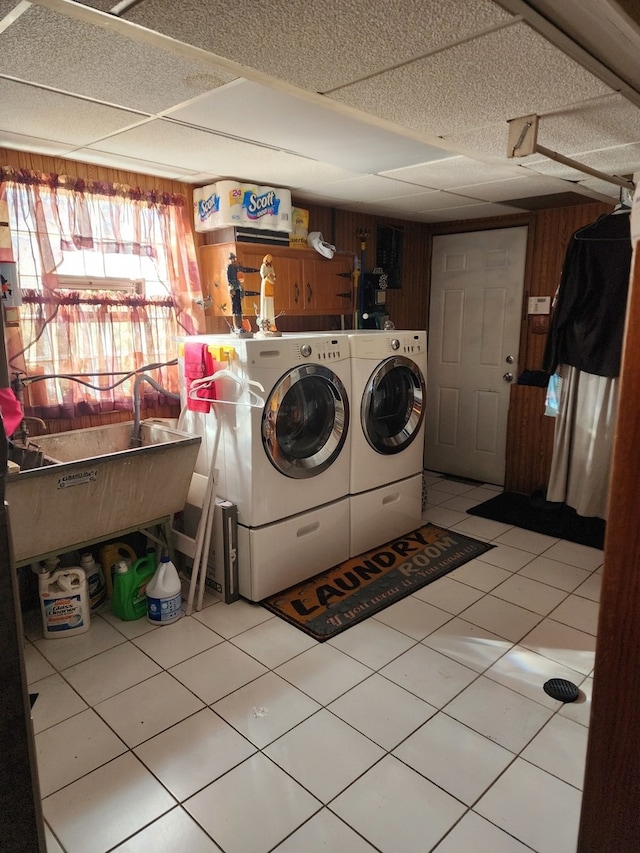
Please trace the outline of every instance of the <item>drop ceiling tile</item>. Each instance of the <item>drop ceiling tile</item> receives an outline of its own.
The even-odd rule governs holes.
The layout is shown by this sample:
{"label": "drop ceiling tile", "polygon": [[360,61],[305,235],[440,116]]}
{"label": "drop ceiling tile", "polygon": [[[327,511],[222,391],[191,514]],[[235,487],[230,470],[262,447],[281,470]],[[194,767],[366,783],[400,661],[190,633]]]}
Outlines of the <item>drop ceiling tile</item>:
{"label": "drop ceiling tile", "polygon": [[208,63],[187,59],[167,50],[126,37],[99,26],[94,26],[33,4],[28,10],[0,35],[0,73],[113,104],[150,113],[155,113],[230,81],[235,76]]}
{"label": "drop ceiling tile", "polygon": [[363,213],[405,221],[429,222],[436,216],[410,211],[404,211],[400,212],[394,208],[389,208],[382,204],[369,204],[345,205],[343,209],[358,213]]}
{"label": "drop ceiling tile", "polygon": [[[577,162],[611,175],[625,175],[634,173],[640,166],[640,142],[594,151],[581,151],[571,155]],[[585,173],[566,165],[557,162],[551,159],[544,158],[528,167],[542,174],[580,181],[582,183],[586,180]]]}
{"label": "drop ceiling tile", "polygon": [[507,179],[518,176],[518,170],[516,165],[484,162],[460,156],[404,168],[389,170],[382,173],[385,177],[394,178],[421,186],[434,189],[448,189],[455,185],[482,183],[492,180]]}
{"label": "drop ceiling tile", "polygon": [[[571,104],[540,116],[537,142],[568,157],[576,152],[604,148],[640,141],[640,110],[620,95],[612,94],[582,103]],[[452,133],[446,137],[446,143],[459,145],[489,156],[505,157],[507,153],[508,127],[504,121],[490,125]],[[539,154],[523,158],[516,158],[515,162],[526,164],[540,160]]]}
{"label": "drop ceiling tile", "polygon": [[434,160],[451,156],[445,150],[376,126],[372,123],[350,115],[327,99],[325,105],[301,92],[299,96],[245,80],[238,80],[185,105],[165,112],[173,119],[233,136],[257,140],[275,147],[317,159],[357,173],[379,172],[389,168]]}
{"label": "drop ceiling tile", "polygon": [[361,175],[341,181],[323,184],[307,182],[299,187],[303,189],[307,189],[322,195],[327,194],[336,200],[345,200],[357,202],[376,201],[401,197],[405,197],[422,193],[422,188],[409,184],[374,175]]}
{"label": "drop ceiling tile", "polygon": [[549,195],[555,193],[563,193],[573,189],[574,184],[568,184],[563,180],[536,175],[519,177],[485,183],[449,187],[458,193],[487,202],[501,202],[513,199],[520,199],[540,195]]}
{"label": "drop ceiling tile", "polygon": [[81,0],[81,5],[85,5],[105,12],[109,12],[116,4],[115,0]]}
{"label": "drop ceiling tile", "polygon": [[130,126],[143,119],[139,114],[61,94],[0,78],[0,129],[19,134],[47,138],[52,141],[74,146],[85,145],[103,136]]}
{"label": "drop ceiling tile", "polygon": [[443,210],[453,207],[457,208],[466,207],[476,207],[479,203],[477,198],[471,198],[460,193],[449,193],[442,190],[437,190],[436,192],[424,193],[420,195],[412,196],[409,200],[409,207],[418,214],[422,211]]}
{"label": "drop ceiling tile", "polygon": [[610,89],[522,22],[487,34],[423,59],[415,61],[331,93],[332,98],[406,127],[440,136],[449,136],[454,132],[533,113],[544,113],[563,105],[611,93]]}
{"label": "drop ceiling tile", "polygon": [[67,144],[44,139],[0,129],[0,147],[24,151],[56,157],[59,156],[70,156],[70,152],[74,151],[75,146]]}
{"label": "drop ceiling tile", "polygon": [[197,183],[199,174],[191,170],[185,169],[162,163],[157,163],[147,160],[118,154],[102,152],[94,149],[83,148],[75,149],[71,155],[74,160],[122,170],[130,171],[189,183]]}
{"label": "drop ceiling tile", "polygon": [[164,0],[146,0],[123,13],[124,18],[313,91],[323,92],[396,64],[406,62],[511,19],[510,15],[488,0],[457,0],[455,15],[451,14],[450,0],[403,0],[397,14],[392,14],[388,3],[381,0],[352,0],[348,3],[328,3],[324,0],[305,0],[304,5],[296,5],[287,0],[272,0],[268,4],[250,0],[181,0],[179,14]]}
{"label": "drop ceiling tile", "polygon": [[118,154],[150,161],[160,164],[164,163],[195,172],[211,173],[227,177],[252,181],[268,185],[272,184],[293,188],[304,183],[319,183],[345,177],[344,171],[316,161],[185,126],[166,120],[156,119],[133,129],[113,136],[89,147],[102,152]]}
{"label": "drop ceiling tile", "polygon": [[0,0],[0,22],[10,13],[18,6],[19,0]]}
{"label": "drop ceiling tile", "polygon": [[465,220],[519,214],[524,213],[521,209],[505,205],[488,203],[482,203],[473,206],[452,208],[438,211],[433,214],[429,214],[429,221],[450,221]]}
{"label": "drop ceiling tile", "polygon": [[199,173],[194,173],[190,176],[183,179],[187,182],[198,186],[215,183],[216,182],[223,179],[224,177],[210,172],[197,172]]}
{"label": "drop ceiling tile", "polygon": [[594,195],[606,196],[611,199],[618,200],[620,197],[620,188],[613,184],[596,178],[589,178],[580,182],[580,186],[591,191]]}

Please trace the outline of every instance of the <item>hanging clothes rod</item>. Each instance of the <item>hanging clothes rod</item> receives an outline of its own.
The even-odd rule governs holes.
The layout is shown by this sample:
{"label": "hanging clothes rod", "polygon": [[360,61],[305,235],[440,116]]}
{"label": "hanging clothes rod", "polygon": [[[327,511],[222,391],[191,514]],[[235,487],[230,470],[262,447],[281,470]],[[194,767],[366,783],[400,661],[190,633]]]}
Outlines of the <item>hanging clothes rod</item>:
{"label": "hanging clothes rod", "polygon": [[537,143],[537,137],[539,117],[535,115],[531,115],[509,120],[509,135],[507,155],[510,158],[527,156],[535,153],[539,153],[548,158],[561,163],[584,173],[629,190],[635,190],[635,184],[626,178],[607,174],[574,160]]}

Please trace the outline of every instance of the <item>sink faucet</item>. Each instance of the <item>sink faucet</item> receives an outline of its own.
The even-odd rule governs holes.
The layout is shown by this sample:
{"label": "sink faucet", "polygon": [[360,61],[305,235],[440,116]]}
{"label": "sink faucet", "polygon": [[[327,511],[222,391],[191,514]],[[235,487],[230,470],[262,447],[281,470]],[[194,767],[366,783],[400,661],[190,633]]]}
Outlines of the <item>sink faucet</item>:
{"label": "sink faucet", "polygon": [[141,417],[140,413],[141,405],[141,397],[140,386],[143,381],[147,381],[154,388],[171,399],[180,400],[180,395],[169,391],[163,387],[151,377],[144,373],[140,373],[136,375],[133,387],[133,404],[134,418],[132,434],[130,442],[130,447],[139,447],[143,443],[140,435],[141,427]]}

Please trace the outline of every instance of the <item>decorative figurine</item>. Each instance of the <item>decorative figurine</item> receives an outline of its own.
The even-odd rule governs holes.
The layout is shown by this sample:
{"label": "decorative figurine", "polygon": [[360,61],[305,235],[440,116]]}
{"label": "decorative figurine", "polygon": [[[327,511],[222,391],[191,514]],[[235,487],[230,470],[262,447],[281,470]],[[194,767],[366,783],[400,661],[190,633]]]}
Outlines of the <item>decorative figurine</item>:
{"label": "decorative figurine", "polygon": [[229,290],[231,297],[231,309],[233,320],[233,326],[232,333],[240,337],[252,337],[253,333],[249,331],[243,326],[242,309],[242,299],[246,294],[243,286],[244,280],[244,268],[239,265],[237,257],[232,251],[229,255],[229,262],[227,268],[227,278]]}
{"label": "decorative figurine", "polygon": [[260,302],[260,315],[257,319],[260,332],[265,335],[275,336],[279,336],[280,334],[275,325],[275,309],[274,304],[276,275],[273,266],[273,259],[271,253],[264,256],[262,264],[260,268],[261,281]]}

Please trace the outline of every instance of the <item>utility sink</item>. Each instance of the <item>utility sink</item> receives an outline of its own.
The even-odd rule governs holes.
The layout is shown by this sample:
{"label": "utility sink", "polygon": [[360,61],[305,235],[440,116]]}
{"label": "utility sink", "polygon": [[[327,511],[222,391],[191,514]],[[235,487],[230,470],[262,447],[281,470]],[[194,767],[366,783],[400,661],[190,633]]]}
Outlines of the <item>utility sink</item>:
{"label": "utility sink", "polygon": [[166,422],[149,419],[140,423],[140,446],[131,447],[134,422],[124,423],[41,436],[30,441],[42,452],[44,465],[7,476],[5,493],[9,512],[10,532],[14,563],[21,565],[160,523],[184,507],[200,445],[200,437],[181,432]]}

